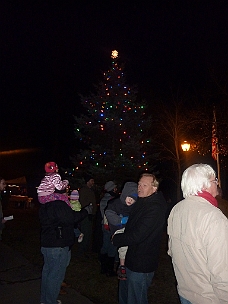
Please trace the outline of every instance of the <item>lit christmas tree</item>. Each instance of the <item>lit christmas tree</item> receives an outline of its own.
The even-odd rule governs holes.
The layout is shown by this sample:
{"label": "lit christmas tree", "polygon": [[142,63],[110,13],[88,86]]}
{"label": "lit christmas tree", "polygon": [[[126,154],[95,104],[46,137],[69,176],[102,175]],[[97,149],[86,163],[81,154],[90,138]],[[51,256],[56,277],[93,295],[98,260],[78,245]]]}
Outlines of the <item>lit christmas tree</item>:
{"label": "lit christmas tree", "polygon": [[96,88],[97,93],[86,97],[81,96],[81,102],[87,113],[75,118],[75,134],[80,143],[81,150],[73,160],[75,166],[74,175],[83,176],[84,171],[93,174],[96,178],[96,182],[103,183],[110,179],[115,179],[121,182],[127,179],[133,179],[137,178],[140,171],[146,171],[151,170],[152,163],[151,142],[148,131],[151,126],[151,120],[145,114],[146,107],[145,102],[136,102],[136,88],[131,88],[126,84],[123,64],[118,65],[118,51],[113,51],[111,56],[112,60],[112,67],[106,72],[104,72],[104,80]]}

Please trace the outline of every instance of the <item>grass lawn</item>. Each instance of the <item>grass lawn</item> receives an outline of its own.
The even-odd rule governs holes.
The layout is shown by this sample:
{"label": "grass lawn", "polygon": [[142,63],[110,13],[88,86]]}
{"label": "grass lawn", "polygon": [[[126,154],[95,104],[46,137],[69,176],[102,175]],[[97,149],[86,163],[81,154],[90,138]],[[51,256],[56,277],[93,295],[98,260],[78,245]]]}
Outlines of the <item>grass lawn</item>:
{"label": "grass lawn", "polygon": [[[100,274],[100,268],[97,253],[92,253],[89,258],[77,258],[77,244],[75,244],[72,250],[72,258],[66,274],[66,281],[71,284],[73,288],[90,299],[92,301],[97,304],[117,304],[118,302],[117,292],[118,288],[118,281],[116,277],[109,277]],[[28,260],[42,269],[43,262],[42,255],[40,252],[40,244],[39,237],[40,229],[38,217],[38,211],[36,208],[30,209],[19,209],[13,208],[4,211],[4,216],[14,214],[14,220],[7,222],[6,227],[3,232],[3,242],[23,254]],[[149,290],[149,303],[158,304],[175,304],[180,303],[177,295],[175,278],[174,276],[170,259],[167,253],[167,235],[164,233],[161,250],[159,267],[155,274],[152,285]]]}

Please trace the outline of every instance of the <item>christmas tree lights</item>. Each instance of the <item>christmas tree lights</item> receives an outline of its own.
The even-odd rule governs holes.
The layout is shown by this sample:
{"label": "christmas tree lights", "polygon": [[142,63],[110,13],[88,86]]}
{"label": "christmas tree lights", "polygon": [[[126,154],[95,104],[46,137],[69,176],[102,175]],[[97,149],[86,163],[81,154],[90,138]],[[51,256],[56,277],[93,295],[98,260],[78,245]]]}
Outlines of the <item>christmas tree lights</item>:
{"label": "christmas tree lights", "polygon": [[[97,93],[86,97],[81,96],[81,102],[87,113],[76,118],[75,131],[76,138],[84,145],[75,158],[75,167],[79,171],[89,171],[97,176],[113,178],[113,174],[129,176],[141,168],[147,171],[150,167],[150,140],[149,138],[150,118],[146,117],[145,113],[146,105],[143,101],[137,102],[137,92],[135,87],[130,88],[126,83],[124,72],[124,65],[119,63],[118,53],[116,50],[112,52],[112,66],[108,71],[103,73],[103,81],[96,87]],[[124,172],[119,168],[124,167]]]}

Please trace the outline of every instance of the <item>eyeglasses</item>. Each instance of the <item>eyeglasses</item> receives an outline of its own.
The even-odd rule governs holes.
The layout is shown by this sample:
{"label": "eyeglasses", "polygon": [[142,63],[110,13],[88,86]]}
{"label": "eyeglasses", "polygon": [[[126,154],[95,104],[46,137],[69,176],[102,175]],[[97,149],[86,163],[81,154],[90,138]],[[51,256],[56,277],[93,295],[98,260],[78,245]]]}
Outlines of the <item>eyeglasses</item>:
{"label": "eyeglasses", "polygon": [[215,183],[217,186],[218,184],[218,179],[216,177],[215,180],[209,181]]}

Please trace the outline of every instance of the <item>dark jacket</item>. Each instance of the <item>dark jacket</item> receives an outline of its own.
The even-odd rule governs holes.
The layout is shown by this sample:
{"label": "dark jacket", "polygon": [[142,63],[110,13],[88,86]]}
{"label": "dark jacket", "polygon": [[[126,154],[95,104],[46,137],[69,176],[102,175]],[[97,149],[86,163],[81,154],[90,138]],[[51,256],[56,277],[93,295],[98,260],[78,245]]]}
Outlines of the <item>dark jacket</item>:
{"label": "dark jacket", "polygon": [[94,192],[92,188],[90,188],[86,185],[84,185],[79,191],[79,200],[80,202],[82,207],[84,207],[92,203],[93,207],[93,209],[92,214],[95,215],[97,211],[96,197]]}
{"label": "dark jacket", "polygon": [[111,190],[110,192],[106,192],[102,198],[100,202],[100,211],[102,219],[102,225],[103,223],[104,213],[106,209],[109,202],[110,201],[111,201],[116,197],[118,196],[113,192]]}
{"label": "dark jacket", "polygon": [[123,190],[119,198],[114,199],[109,202],[105,211],[105,214],[107,218],[109,225],[111,233],[112,234],[114,234],[116,230],[120,229],[126,226],[121,224],[121,218],[127,216],[129,216],[134,204],[130,206],[126,205],[125,201],[127,196],[132,197],[136,200],[137,198],[137,184],[133,182],[126,182],[124,186]]}
{"label": "dark jacket", "polygon": [[157,192],[148,197],[142,198],[138,198],[137,202],[134,204],[128,221],[124,233],[115,235],[113,239],[113,244],[118,247],[128,246],[125,263],[126,267],[135,272],[149,273],[155,271],[157,267],[160,247],[160,242],[165,221],[166,209],[166,202],[162,193],[161,192]]}
{"label": "dark jacket", "polygon": [[111,234],[114,234],[116,230],[123,228],[127,225],[121,225],[121,218],[122,218],[120,215],[124,216],[123,217],[128,216],[130,215],[130,211],[132,210],[133,205],[129,206],[128,206],[121,201],[120,198],[116,198],[109,203],[106,209],[105,214],[107,218],[108,221]]}
{"label": "dark jacket", "polygon": [[89,213],[84,209],[78,212],[72,210],[70,206],[68,206],[65,202],[61,201],[53,201],[40,206],[39,216],[41,227],[41,246],[44,247],[67,247],[67,246],[71,247],[74,243],[74,225],[85,218]]}

